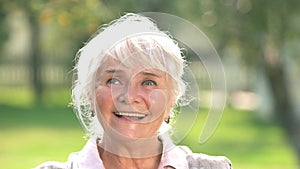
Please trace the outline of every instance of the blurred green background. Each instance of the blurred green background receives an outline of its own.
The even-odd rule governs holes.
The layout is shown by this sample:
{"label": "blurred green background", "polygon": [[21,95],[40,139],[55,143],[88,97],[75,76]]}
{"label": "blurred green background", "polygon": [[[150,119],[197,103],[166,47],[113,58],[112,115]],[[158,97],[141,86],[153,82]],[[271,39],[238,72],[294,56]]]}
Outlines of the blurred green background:
{"label": "blurred green background", "polygon": [[[200,109],[196,124],[187,136],[180,144],[188,145],[195,152],[201,152],[213,155],[224,155],[230,158],[234,168],[253,169],[299,169],[300,149],[300,91],[298,86],[300,69],[300,43],[299,39],[300,29],[300,1],[296,0],[283,1],[277,0],[193,0],[186,1],[174,0],[157,1],[135,0],[120,1],[94,0],[30,0],[26,1],[10,0],[2,0],[0,7],[0,159],[0,168],[9,169],[31,168],[45,161],[53,160],[65,161],[70,152],[79,151],[85,143],[84,133],[69,104],[70,100],[72,81],[72,70],[76,53],[96,30],[101,24],[106,23],[127,12],[162,12],[172,14],[188,20],[204,32],[214,45],[224,65],[227,83],[227,101],[222,120],[211,138],[203,144],[198,143],[202,125],[207,115],[210,97],[210,83],[208,75],[203,71],[195,76],[201,85],[200,94]],[[202,64],[191,53],[187,51],[187,59],[197,66]]]}

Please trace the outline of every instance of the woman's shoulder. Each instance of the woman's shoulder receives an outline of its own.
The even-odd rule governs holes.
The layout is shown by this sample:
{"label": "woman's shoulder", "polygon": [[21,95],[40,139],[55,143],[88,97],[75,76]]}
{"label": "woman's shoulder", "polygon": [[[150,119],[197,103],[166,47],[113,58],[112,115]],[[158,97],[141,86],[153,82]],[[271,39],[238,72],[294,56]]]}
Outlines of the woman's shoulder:
{"label": "woman's shoulder", "polygon": [[70,169],[72,168],[70,164],[71,163],[65,162],[49,161],[47,162],[45,162],[34,168],[35,169]]}
{"label": "woman's shoulder", "polygon": [[97,150],[95,142],[91,140],[88,140],[83,148],[79,151],[70,153],[66,162],[62,162],[52,161],[45,162],[34,168],[35,169],[80,169],[84,168],[95,169],[103,168],[100,161],[99,162],[99,157],[97,153]]}
{"label": "woman's shoulder", "polygon": [[184,146],[178,146],[186,155],[186,159],[188,163],[189,168],[193,168],[212,169],[232,169],[232,164],[230,160],[227,157],[223,156],[214,156],[201,153],[193,153],[188,147]]}
{"label": "woman's shoulder", "polygon": [[79,161],[80,157],[80,155],[79,157],[80,152],[74,152],[72,153],[68,156],[68,157],[67,161],[63,162],[53,161],[48,161],[41,164],[34,168],[35,169],[71,169],[78,168],[77,165],[76,161]]}

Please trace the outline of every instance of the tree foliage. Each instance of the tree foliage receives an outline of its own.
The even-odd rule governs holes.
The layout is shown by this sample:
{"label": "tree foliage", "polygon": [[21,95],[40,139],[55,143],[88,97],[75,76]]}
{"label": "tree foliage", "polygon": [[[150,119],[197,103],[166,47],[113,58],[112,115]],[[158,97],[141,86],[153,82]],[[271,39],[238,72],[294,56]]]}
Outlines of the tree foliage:
{"label": "tree foliage", "polygon": [[[98,26],[111,20],[127,12],[163,12],[173,14],[189,20],[205,32],[212,41],[223,58],[230,57],[234,57],[242,61],[248,69],[260,70],[267,78],[269,86],[272,92],[272,97],[275,104],[274,113],[277,120],[281,123],[290,139],[297,150],[300,158],[300,136],[298,128],[300,127],[298,118],[299,110],[295,110],[292,100],[293,92],[289,90],[289,79],[285,62],[286,58],[291,58],[296,62],[300,62],[300,57],[298,57],[299,44],[300,26],[300,0],[294,0],[285,1],[281,0],[191,0],[187,1],[177,0],[154,0],[150,1],[146,0],[129,0],[125,1],[107,0],[30,0],[26,1],[12,0],[2,0],[0,8],[0,23],[2,26],[0,32],[0,46],[2,47],[10,34],[7,17],[10,13],[17,11],[22,11],[30,26],[30,47],[29,62],[34,74],[33,86],[36,91],[38,101],[43,89],[43,83],[41,77],[41,68],[43,65],[43,60],[62,60],[69,64],[76,52],[97,28]],[[291,49],[290,45],[294,45],[294,51],[286,51]],[[235,50],[229,54],[225,52],[229,50]]]}
{"label": "tree foliage", "polygon": [[[41,101],[44,86],[42,77],[42,72],[43,60],[61,60],[61,59],[70,61],[74,56],[78,48],[83,45],[83,43],[97,28],[106,19],[110,17],[110,12],[102,5],[100,1],[94,0],[88,0],[84,1],[74,0],[70,1],[64,0],[31,0],[27,1],[7,0],[3,0],[0,9],[0,22],[4,23],[6,18],[9,14],[20,10],[24,15],[24,17],[28,23],[30,32],[27,33],[31,36],[28,40],[30,50],[28,61],[29,65],[32,70],[32,85],[35,92],[37,102]],[[0,36],[2,37],[9,36],[9,31],[6,30],[4,34],[1,29]],[[1,38],[2,45],[7,38]],[[7,29],[9,27],[3,27]]]}

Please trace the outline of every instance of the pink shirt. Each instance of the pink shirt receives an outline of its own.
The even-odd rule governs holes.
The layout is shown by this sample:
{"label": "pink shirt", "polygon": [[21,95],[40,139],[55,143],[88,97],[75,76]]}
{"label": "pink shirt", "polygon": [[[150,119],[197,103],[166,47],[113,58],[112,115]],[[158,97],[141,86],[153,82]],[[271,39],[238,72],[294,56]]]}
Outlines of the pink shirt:
{"label": "pink shirt", "polygon": [[[80,152],[72,153],[69,157],[67,161],[71,163],[72,169],[105,169],[101,159],[100,158],[98,153],[97,146],[95,142],[91,140],[89,140]],[[162,169],[167,166],[170,166],[176,169],[188,169],[188,164],[186,159],[186,155],[191,152],[187,147],[179,146],[175,146],[172,144],[173,145],[169,150],[164,152],[159,166],[158,169]],[[163,141],[164,148],[165,147],[169,147],[166,145],[170,144]]]}
{"label": "pink shirt", "polygon": [[[200,168],[205,169],[231,169],[231,164],[230,160],[225,157],[221,156],[209,156],[205,154],[201,154],[193,153],[188,147],[184,146],[176,146],[172,143],[171,139],[167,136],[161,136],[158,138],[162,141],[163,147],[163,152],[161,160],[158,169],[164,169],[164,167],[168,167],[178,169]],[[105,169],[103,163],[98,154],[97,145],[95,140],[88,140],[86,144],[80,152],[71,153],[68,159],[68,161],[63,163],[59,162],[45,162],[34,169]]]}

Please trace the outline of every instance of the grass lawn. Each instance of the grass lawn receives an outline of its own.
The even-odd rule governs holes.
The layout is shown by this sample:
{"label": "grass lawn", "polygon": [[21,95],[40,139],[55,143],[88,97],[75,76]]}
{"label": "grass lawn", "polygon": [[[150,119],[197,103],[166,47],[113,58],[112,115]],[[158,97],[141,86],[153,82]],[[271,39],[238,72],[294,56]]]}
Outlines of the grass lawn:
{"label": "grass lawn", "polygon": [[[12,169],[31,168],[45,161],[53,160],[60,161],[65,161],[70,152],[79,151],[85,143],[84,133],[74,114],[71,109],[62,105],[67,105],[67,100],[60,101],[56,104],[60,98],[53,96],[52,100],[56,100],[56,103],[42,106],[25,106],[25,103],[20,105],[13,103],[13,106],[8,106],[8,101],[0,97],[0,112],[1,116],[0,121],[0,168],[7,169]],[[263,122],[256,119],[252,112],[244,111],[240,111],[228,108],[224,112],[223,117],[217,129],[209,140],[203,144],[198,143],[202,125],[206,116],[205,110],[201,111],[194,126],[188,135],[184,138],[180,144],[188,145],[195,152],[201,152],[214,155],[225,155],[231,159],[234,169],[297,169],[295,153],[288,143],[282,131],[276,124]]]}
{"label": "grass lawn", "polygon": [[0,140],[0,168],[7,169],[12,169],[31,168],[44,161],[51,160],[57,160],[62,161],[66,160],[69,153],[71,152],[80,150],[86,141],[83,138],[83,131],[77,120],[70,110],[69,108],[44,108],[22,109],[18,109],[5,107],[1,107],[0,114],[1,114],[0,125],[0,131],[1,135]]}
{"label": "grass lawn", "polygon": [[[189,146],[195,152],[201,152],[214,155],[224,155],[230,158],[233,164],[233,169],[298,169],[295,153],[290,146],[282,130],[276,124],[263,122],[256,119],[252,112],[246,111],[241,111],[230,109],[226,109],[223,115],[223,117],[217,129],[209,140],[203,144],[200,144],[196,142],[200,136],[201,126],[194,126],[190,132],[181,143]],[[205,113],[200,113],[195,124],[203,124],[205,117]]]}

